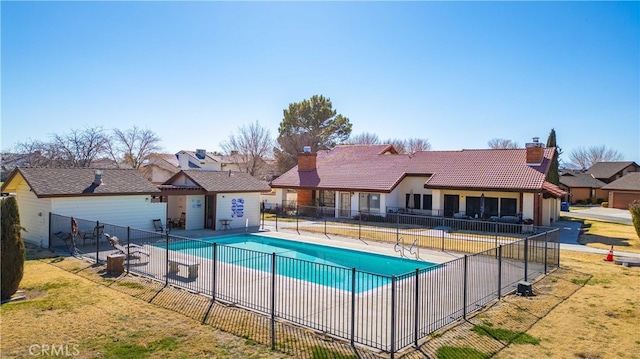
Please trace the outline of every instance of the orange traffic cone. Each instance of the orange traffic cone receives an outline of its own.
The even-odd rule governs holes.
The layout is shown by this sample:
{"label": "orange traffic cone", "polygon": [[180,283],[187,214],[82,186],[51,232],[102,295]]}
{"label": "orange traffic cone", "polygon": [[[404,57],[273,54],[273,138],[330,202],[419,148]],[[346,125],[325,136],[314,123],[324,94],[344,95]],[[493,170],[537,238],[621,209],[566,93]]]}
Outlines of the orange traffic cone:
{"label": "orange traffic cone", "polygon": [[604,260],[607,261],[611,262],[614,261],[613,250],[613,245],[612,245],[609,252]]}

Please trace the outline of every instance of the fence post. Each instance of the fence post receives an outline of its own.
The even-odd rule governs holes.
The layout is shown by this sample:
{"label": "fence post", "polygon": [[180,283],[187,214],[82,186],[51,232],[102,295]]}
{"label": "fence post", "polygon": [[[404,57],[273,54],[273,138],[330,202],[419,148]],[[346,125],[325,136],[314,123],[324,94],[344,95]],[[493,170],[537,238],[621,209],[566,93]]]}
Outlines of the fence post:
{"label": "fence post", "polygon": [[361,239],[361,233],[362,217],[362,213],[363,212],[359,211],[359,215],[358,230],[358,239]]}
{"label": "fence post", "polygon": [[351,346],[354,346],[355,330],[355,318],[356,292],[356,267],[352,268],[352,286],[351,307],[352,311],[351,316]]}
{"label": "fence post", "polygon": [[101,235],[99,227],[99,221],[96,221],[96,229],[95,227],[96,235],[96,264],[99,264],[99,244],[101,237]]}
{"label": "fence post", "polygon": [[52,214],[50,211],[48,217],[49,222],[48,229],[48,249],[51,250],[52,246]]}
{"label": "fence post", "polygon": [[391,278],[391,333],[390,338],[391,342],[391,346],[390,351],[391,359],[394,359],[395,349],[395,337],[396,333],[395,328],[395,305],[396,279],[395,275],[392,275]]}
{"label": "fence post", "polygon": [[502,298],[501,297],[502,277],[502,246],[501,244],[498,248],[498,295],[498,299]]}
{"label": "fence post", "polygon": [[463,319],[467,320],[467,289],[468,285],[467,281],[468,277],[468,255],[464,255],[464,263],[463,284]]}
{"label": "fence post", "polygon": [[275,217],[275,230],[278,231],[278,213],[277,208],[276,206]]}
{"label": "fence post", "polygon": [[400,219],[400,215],[398,212],[397,216],[396,231],[396,241],[398,241],[399,237],[399,225]]}
{"label": "fence post", "polygon": [[166,273],[165,278],[165,286],[169,285],[168,284],[169,276],[169,234],[166,234],[166,245],[165,256],[166,254],[165,263],[165,269]]}
{"label": "fence post", "polygon": [[298,221],[299,215],[299,207],[297,203],[296,204],[296,214],[295,212],[296,218],[296,233],[297,231],[299,235],[299,219]]}
{"label": "fence post", "polygon": [[442,246],[441,251],[445,251],[445,220],[443,216],[442,221],[441,229],[442,237]]}
{"label": "fence post", "polygon": [[547,232],[545,232],[544,239],[544,274],[546,275],[548,272],[548,247]]}
{"label": "fence post", "polygon": [[213,264],[212,275],[212,302],[215,302],[216,290],[216,279],[217,271],[216,273],[217,253],[217,244],[218,243],[214,242],[213,247],[213,259],[212,266]]}
{"label": "fence post", "polygon": [[[130,237],[130,226],[127,226],[127,251],[129,251],[130,245],[131,244]],[[126,267],[127,273],[128,275],[130,271],[130,265],[129,254],[128,252],[126,261],[127,265]]]}
{"label": "fence post", "polygon": [[527,236],[524,240],[524,281],[527,281],[528,279],[528,238]]}
{"label": "fence post", "polygon": [[276,267],[276,254],[275,251],[272,255],[272,267],[271,290],[271,350],[276,350],[275,315],[275,289]]}
{"label": "fence post", "polygon": [[325,214],[324,219],[324,234],[326,237],[327,233],[327,217]]}
{"label": "fence post", "polygon": [[419,347],[418,343],[419,337],[418,339],[419,319],[419,278],[420,270],[416,268],[415,276],[415,280],[414,313],[414,346]]}

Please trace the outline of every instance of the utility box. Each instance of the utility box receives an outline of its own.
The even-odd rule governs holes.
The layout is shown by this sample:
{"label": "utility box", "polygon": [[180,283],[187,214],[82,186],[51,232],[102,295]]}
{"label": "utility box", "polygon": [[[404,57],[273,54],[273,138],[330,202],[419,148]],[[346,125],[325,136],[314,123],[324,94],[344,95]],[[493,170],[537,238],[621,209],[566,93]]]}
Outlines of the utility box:
{"label": "utility box", "polygon": [[532,286],[530,282],[524,281],[520,281],[517,285],[517,295],[526,296],[533,296]]}
{"label": "utility box", "polygon": [[121,275],[124,271],[124,264],[126,256],[123,254],[112,254],[107,256],[107,273],[112,274]]}

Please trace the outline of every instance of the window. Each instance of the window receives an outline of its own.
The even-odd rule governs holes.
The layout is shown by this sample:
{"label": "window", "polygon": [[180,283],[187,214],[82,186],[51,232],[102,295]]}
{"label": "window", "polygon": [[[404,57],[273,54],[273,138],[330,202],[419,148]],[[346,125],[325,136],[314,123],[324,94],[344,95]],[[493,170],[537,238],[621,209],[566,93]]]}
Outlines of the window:
{"label": "window", "polygon": [[428,194],[424,194],[426,195],[423,195],[422,208],[424,210],[431,210],[432,208],[432,195]]}
{"label": "window", "polygon": [[335,207],[335,191],[325,190],[320,190],[319,193],[319,206],[331,207]]}
{"label": "window", "polygon": [[[421,208],[420,203],[421,205],[421,195],[419,194],[413,194],[413,198],[414,202],[412,207],[411,208],[417,209]],[[405,208],[410,208],[409,204],[410,194],[406,194],[405,199]]]}
{"label": "window", "polygon": [[470,217],[474,217],[483,218],[488,218],[491,216],[498,216],[498,198],[484,197],[484,213],[482,212],[481,203],[481,197],[476,197],[468,196],[466,199],[466,209],[465,214]]}
{"label": "window", "polygon": [[380,194],[376,193],[359,193],[359,210],[363,212],[380,212]]}
{"label": "window", "polygon": [[517,203],[516,199],[508,198],[501,198],[500,201],[500,215],[503,216],[517,216]]}

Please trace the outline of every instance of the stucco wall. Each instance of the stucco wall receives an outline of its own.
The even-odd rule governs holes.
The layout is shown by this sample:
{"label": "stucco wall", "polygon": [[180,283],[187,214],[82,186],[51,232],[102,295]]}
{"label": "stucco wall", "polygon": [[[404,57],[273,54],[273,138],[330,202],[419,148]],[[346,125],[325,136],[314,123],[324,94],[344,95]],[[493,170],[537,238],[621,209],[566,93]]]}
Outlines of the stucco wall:
{"label": "stucco wall", "polygon": [[[185,229],[188,230],[199,229],[203,229],[204,227],[205,199],[205,195],[190,195],[188,196],[174,196],[177,197],[182,197],[184,201],[185,199],[186,209],[184,212],[186,213]],[[180,218],[178,216],[174,218]]]}
{"label": "stucco wall", "polygon": [[[260,197],[259,193],[228,193],[217,195],[216,218],[216,229],[221,230],[219,219],[227,219],[231,220],[231,229],[245,228],[248,219],[248,227],[256,227],[260,225]],[[242,203],[242,208],[239,207]]]}

